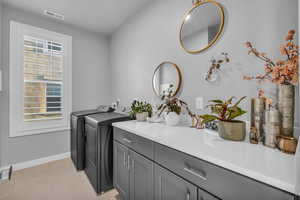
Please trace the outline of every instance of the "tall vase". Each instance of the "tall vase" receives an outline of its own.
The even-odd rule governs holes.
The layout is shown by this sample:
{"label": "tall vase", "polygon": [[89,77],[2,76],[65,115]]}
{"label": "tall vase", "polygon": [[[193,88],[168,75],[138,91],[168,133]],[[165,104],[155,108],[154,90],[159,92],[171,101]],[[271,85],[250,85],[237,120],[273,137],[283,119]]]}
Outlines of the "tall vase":
{"label": "tall vase", "polygon": [[279,85],[278,90],[278,108],[280,112],[281,116],[282,126],[281,134],[285,136],[292,137],[293,137],[294,122],[295,102],[295,86],[293,85]]}
{"label": "tall vase", "polygon": [[255,98],[251,99],[251,127],[255,127],[257,135],[259,142],[262,142],[264,138],[264,134],[263,125],[264,119],[265,103],[265,99],[263,98]]}

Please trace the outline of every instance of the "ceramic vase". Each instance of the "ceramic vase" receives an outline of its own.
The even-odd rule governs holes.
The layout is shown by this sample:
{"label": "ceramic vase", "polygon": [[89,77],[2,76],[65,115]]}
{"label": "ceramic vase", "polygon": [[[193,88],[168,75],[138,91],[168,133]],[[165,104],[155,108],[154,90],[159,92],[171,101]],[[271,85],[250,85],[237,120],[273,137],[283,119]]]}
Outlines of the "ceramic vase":
{"label": "ceramic vase", "polygon": [[251,99],[251,127],[255,127],[257,134],[258,140],[259,142],[263,140],[264,136],[263,124],[264,120],[265,103],[265,99],[263,98],[255,98]]}
{"label": "ceramic vase", "polygon": [[137,121],[142,122],[142,121],[146,121],[146,120],[148,116],[148,112],[144,112],[142,113],[137,113],[135,114],[136,118]]}
{"label": "ceramic vase", "polygon": [[279,134],[280,136],[281,125],[280,114],[279,110],[275,109],[265,110],[265,117],[264,132],[265,134],[264,145],[271,148],[276,148],[276,138]]}
{"label": "ceramic vase", "polygon": [[166,113],[165,116],[165,123],[169,126],[174,126],[178,125],[180,120],[180,117],[177,113],[173,112],[169,112],[171,113]]}
{"label": "ceramic vase", "polygon": [[278,88],[278,107],[281,117],[281,125],[282,131],[281,129],[281,134],[288,137],[293,137],[294,122],[295,102],[295,86],[293,85],[279,85]]}

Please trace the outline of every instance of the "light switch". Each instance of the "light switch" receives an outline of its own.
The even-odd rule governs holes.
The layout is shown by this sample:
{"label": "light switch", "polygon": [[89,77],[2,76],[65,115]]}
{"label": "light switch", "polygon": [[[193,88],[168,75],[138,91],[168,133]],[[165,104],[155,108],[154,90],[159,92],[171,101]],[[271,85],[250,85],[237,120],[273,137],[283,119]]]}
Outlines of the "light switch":
{"label": "light switch", "polygon": [[196,109],[201,110],[205,109],[204,108],[204,98],[202,97],[197,97],[196,100]]}

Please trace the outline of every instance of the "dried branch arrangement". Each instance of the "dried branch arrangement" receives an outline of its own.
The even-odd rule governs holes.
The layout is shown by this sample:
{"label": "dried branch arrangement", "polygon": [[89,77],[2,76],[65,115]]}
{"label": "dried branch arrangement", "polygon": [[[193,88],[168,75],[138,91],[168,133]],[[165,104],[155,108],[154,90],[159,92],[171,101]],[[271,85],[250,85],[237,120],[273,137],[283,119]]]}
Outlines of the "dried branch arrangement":
{"label": "dried branch arrangement", "polygon": [[228,57],[228,53],[224,53],[224,51],[221,55],[225,58],[221,59],[218,59],[218,60],[214,58],[211,61],[211,65],[209,69],[205,78],[206,81],[210,81],[212,76],[214,72],[215,71],[220,69],[223,63],[229,63],[230,61],[230,59]]}
{"label": "dried branch arrangement", "polygon": [[299,55],[299,47],[294,43],[295,31],[290,29],[286,38],[286,43],[280,47],[280,51],[281,55],[285,56],[285,59],[279,60],[276,62],[272,60],[268,57],[266,53],[261,53],[255,48],[253,46],[251,42],[246,42],[246,46],[249,50],[248,54],[253,55],[264,62],[264,67],[265,73],[255,76],[243,76],[244,80],[257,80],[260,82],[267,80],[273,83],[278,84],[291,85],[295,85],[298,83],[299,59],[298,61]]}

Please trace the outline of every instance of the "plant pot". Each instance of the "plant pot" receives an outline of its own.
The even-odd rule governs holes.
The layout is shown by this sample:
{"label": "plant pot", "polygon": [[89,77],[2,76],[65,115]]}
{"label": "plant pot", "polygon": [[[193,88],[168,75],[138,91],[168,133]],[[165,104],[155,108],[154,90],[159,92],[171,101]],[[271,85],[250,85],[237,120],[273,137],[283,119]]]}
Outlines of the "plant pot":
{"label": "plant pot", "polygon": [[223,121],[219,121],[218,124],[218,132],[220,137],[227,140],[238,141],[243,141],[245,140],[246,132],[246,123],[242,121],[229,121],[231,122]]}
{"label": "plant pot", "polygon": [[136,120],[140,122],[145,121],[146,121],[146,120],[148,116],[148,112],[145,112],[141,113],[137,113],[135,114]]}
{"label": "plant pot", "polygon": [[295,103],[295,86],[293,85],[279,85],[278,88],[278,108],[280,112],[281,118],[282,123],[281,124],[282,127],[281,134],[288,137],[293,137],[294,123]]}
{"label": "plant pot", "polygon": [[169,126],[174,126],[178,125],[178,124],[180,120],[180,118],[178,114],[174,112],[171,112],[165,115],[165,123]]}

